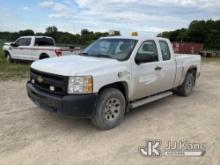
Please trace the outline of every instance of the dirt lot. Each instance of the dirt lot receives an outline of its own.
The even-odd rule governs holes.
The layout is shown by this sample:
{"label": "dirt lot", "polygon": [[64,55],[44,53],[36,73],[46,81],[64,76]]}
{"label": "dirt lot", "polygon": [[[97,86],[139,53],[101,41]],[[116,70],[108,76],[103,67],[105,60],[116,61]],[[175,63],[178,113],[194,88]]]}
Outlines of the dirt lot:
{"label": "dirt lot", "polygon": [[[186,98],[174,96],[155,102],[137,109],[127,114],[125,121],[118,127],[109,131],[101,131],[95,128],[88,120],[68,119],[43,111],[36,107],[28,98],[26,94],[25,85],[26,80],[20,81],[1,81],[0,84],[0,144],[0,164],[4,165],[9,164],[96,164],[156,164],[183,165],[187,164],[218,165],[220,164],[220,102],[220,66],[209,64],[204,64],[202,70],[202,74],[196,87],[192,95]],[[164,145],[170,140],[186,140],[193,143],[206,143],[207,151],[204,157],[170,157],[152,158],[144,157],[139,154],[138,147],[144,145],[146,139],[161,139]]]}

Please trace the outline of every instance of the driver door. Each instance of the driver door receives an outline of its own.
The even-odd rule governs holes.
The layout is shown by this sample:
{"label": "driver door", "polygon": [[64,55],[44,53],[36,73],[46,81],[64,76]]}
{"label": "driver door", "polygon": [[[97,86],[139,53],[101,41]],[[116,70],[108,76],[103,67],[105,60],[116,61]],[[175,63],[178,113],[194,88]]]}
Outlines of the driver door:
{"label": "driver door", "polygon": [[135,61],[135,63],[133,67],[132,66],[132,71],[134,76],[133,83],[133,96],[132,100],[135,100],[143,98],[157,93],[160,92],[161,80],[162,82],[161,75],[161,70],[158,51],[156,43],[152,40],[150,40],[143,42],[143,43],[138,50],[137,54],[136,55],[136,60],[137,58],[142,59],[140,58],[145,58],[145,62],[141,63],[137,63],[137,61]]}
{"label": "driver door", "polygon": [[31,38],[22,38],[18,39],[15,43],[17,45],[16,47],[12,47],[12,52],[13,58],[18,59],[26,60],[30,60],[32,59],[31,54],[30,46],[31,42]]}

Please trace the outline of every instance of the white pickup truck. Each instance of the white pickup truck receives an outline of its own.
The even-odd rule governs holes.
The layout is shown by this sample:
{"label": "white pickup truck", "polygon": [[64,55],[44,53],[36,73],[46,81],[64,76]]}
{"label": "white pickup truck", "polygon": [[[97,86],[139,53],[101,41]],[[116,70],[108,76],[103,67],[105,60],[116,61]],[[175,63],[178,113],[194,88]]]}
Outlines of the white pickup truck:
{"label": "white pickup truck", "polygon": [[60,47],[56,46],[56,44],[53,38],[44,36],[24,36],[26,37],[21,37],[16,40],[15,42],[11,43],[5,43],[3,47],[3,50],[5,54],[7,61],[10,62],[14,60],[22,60],[35,61],[41,59],[52,57],[54,57],[73,54],[73,51],[75,51],[73,47]]}
{"label": "white pickup truck", "polygon": [[70,116],[90,118],[95,125],[102,129],[110,129],[118,125],[124,117],[126,112],[131,108],[135,108],[156,100],[172,95],[174,93],[184,96],[189,96],[200,74],[201,57],[198,55],[175,55],[169,40],[161,38],[121,37],[107,37],[101,38],[92,44],[79,55],[57,58],[47,59],[35,62],[31,66],[30,79],[27,83],[27,92],[29,97],[38,105],[44,109],[64,115]]}

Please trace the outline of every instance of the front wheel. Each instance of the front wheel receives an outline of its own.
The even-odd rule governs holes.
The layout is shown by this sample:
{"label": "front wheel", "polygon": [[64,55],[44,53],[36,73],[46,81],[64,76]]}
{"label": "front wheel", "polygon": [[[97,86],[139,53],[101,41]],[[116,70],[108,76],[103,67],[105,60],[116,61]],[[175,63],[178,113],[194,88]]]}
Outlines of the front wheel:
{"label": "front wheel", "polygon": [[13,61],[10,54],[7,52],[6,55],[6,59],[7,63],[9,63],[13,62]]}
{"label": "front wheel", "polygon": [[99,128],[102,129],[106,130],[111,129],[115,127],[120,124],[124,117],[126,105],[126,102],[124,96],[121,91],[118,90],[114,88],[111,88],[103,90],[99,96],[97,104],[96,109],[92,118],[92,123]]}

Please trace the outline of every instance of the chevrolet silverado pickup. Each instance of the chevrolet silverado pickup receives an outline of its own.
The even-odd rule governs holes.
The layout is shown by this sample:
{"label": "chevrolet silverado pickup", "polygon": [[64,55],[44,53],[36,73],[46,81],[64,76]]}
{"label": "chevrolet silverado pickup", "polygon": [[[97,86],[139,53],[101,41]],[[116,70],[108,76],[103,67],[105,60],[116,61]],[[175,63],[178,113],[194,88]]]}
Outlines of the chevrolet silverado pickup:
{"label": "chevrolet silverado pickup", "polygon": [[73,54],[73,51],[77,51],[72,47],[60,47],[56,46],[55,40],[53,38],[44,36],[24,36],[26,37],[21,37],[16,40],[15,42],[9,43],[5,43],[3,47],[3,50],[5,54],[5,56],[8,62],[10,62],[14,60],[22,60],[35,61],[41,59],[52,57],[55,57],[65,55],[69,55]]}
{"label": "chevrolet silverado pickup", "polygon": [[102,129],[111,129],[118,125],[123,119],[126,113],[132,108],[136,108],[143,105],[171,95],[174,93],[184,96],[190,95],[200,74],[201,57],[198,55],[178,55],[174,54],[170,41],[163,38],[156,38],[136,37],[132,36],[128,37],[121,37],[107,37],[101,38],[90,45],[81,53],[77,55],[57,58],[46,59],[34,62],[31,66],[30,73],[30,79],[27,83],[27,92],[32,101],[43,109],[60,114],[64,115],[77,117],[90,118],[93,124]]}

